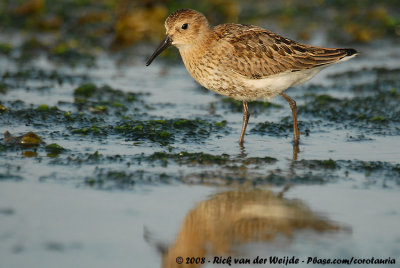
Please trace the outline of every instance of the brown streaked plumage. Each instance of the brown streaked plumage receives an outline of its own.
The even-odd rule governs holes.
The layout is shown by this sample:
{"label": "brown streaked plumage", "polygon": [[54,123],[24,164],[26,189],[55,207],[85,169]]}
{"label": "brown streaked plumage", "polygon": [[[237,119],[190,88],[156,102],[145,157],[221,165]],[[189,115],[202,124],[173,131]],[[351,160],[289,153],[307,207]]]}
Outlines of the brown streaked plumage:
{"label": "brown streaked plumage", "polygon": [[296,102],[282,92],[287,88],[304,83],[325,67],[351,58],[358,54],[356,50],[349,48],[327,48],[305,45],[291,40],[259,27],[236,24],[226,24],[210,27],[204,15],[194,10],[188,9],[180,9],[169,15],[165,22],[166,32],[166,37],[150,58],[146,65],[150,65],[154,58],[170,45],[174,45],[178,48],[186,68],[195,80],[205,87],[218,93],[243,101],[244,114],[242,130],[239,143],[243,144],[244,136],[250,114],[248,110],[247,102],[259,99],[271,99],[280,94],[289,103],[293,116],[294,143],[298,144],[300,136],[297,124],[297,115]]}

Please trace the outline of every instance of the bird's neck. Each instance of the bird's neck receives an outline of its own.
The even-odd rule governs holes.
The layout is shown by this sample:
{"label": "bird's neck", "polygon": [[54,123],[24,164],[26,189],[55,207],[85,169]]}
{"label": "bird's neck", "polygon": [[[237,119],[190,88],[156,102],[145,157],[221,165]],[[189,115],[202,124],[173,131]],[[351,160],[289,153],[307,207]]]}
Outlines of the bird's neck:
{"label": "bird's neck", "polygon": [[198,59],[204,57],[204,56],[215,41],[215,37],[214,39],[213,37],[215,34],[212,29],[207,29],[207,31],[203,31],[201,35],[199,35],[196,39],[196,41],[189,45],[186,45],[178,47],[179,51],[184,62],[187,67],[189,62],[195,61],[199,62]]}

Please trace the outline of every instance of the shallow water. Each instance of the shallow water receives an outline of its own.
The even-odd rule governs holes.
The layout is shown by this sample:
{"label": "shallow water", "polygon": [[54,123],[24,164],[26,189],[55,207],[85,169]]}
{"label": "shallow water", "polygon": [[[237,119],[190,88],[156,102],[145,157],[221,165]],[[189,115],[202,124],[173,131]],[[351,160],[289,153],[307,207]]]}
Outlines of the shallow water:
{"label": "shallow water", "polygon": [[[306,263],[308,257],[329,258],[395,258],[398,266],[400,251],[399,210],[400,156],[399,63],[400,49],[389,44],[382,44],[388,47],[364,47],[359,58],[329,68],[303,86],[287,90],[299,106],[300,131],[310,134],[302,135],[298,153],[291,143],[291,112],[285,101],[277,98],[272,106],[264,106],[260,103],[250,104],[251,117],[243,149],[237,145],[242,117],[240,105],[201,88],[188,75],[182,64],[170,65],[158,60],[146,69],[143,58],[132,58],[132,64],[118,65],[116,59],[106,55],[99,55],[95,67],[59,65],[42,56],[23,67],[9,57],[1,57],[2,83],[6,85],[0,103],[8,110],[0,114],[1,132],[8,131],[16,137],[33,130],[46,144],[28,148],[3,143],[0,150],[0,258],[4,267],[111,267],[159,267],[164,255],[165,267],[176,267],[176,257],[208,257],[203,267],[224,267],[213,263],[213,256],[232,256],[247,258],[278,256],[295,256]],[[77,94],[76,87],[92,82],[97,89],[88,97]],[[64,151],[52,154],[45,146],[54,143],[63,146]],[[37,111],[42,104],[48,104],[49,110]],[[289,184],[290,188],[279,197],[279,192]]]}

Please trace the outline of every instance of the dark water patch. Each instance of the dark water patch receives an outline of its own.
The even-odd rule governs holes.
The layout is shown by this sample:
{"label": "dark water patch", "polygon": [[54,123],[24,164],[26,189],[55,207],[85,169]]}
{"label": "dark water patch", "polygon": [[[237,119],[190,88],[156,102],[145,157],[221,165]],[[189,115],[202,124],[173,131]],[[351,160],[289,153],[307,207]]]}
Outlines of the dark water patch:
{"label": "dark water patch", "polygon": [[36,58],[43,53],[49,53],[51,47],[38,37],[30,37],[25,40],[23,40],[22,44],[16,49],[20,52],[16,60],[20,63],[28,62]]}
{"label": "dark water patch", "polygon": [[227,163],[230,159],[229,155],[225,154],[219,155],[213,155],[201,152],[199,153],[191,153],[183,151],[177,154],[168,153],[164,152],[156,152],[146,158],[152,162],[161,162],[162,166],[167,166],[168,162],[172,160],[173,161],[181,165],[183,164],[188,165],[223,165]]}
{"label": "dark water patch", "polygon": [[11,174],[5,173],[7,174],[1,173],[0,174],[0,181],[5,180],[22,181],[23,179],[23,177],[19,175]]}
{"label": "dark water patch", "polygon": [[327,159],[329,160],[300,160],[295,162],[296,169],[297,168],[298,168],[304,169],[305,168],[313,170],[324,169],[334,170],[335,169],[339,169],[340,167],[337,162],[331,159]]}
{"label": "dark water patch", "polygon": [[322,174],[315,172],[308,172],[298,173],[290,172],[279,169],[274,169],[262,172],[255,170],[244,170],[239,168],[236,170],[220,170],[216,171],[212,170],[203,171],[194,173],[181,175],[180,181],[185,183],[222,186],[243,185],[250,185],[254,186],[269,185],[281,186],[289,184],[323,184],[329,182],[333,182],[338,179],[331,175]]}
{"label": "dark water patch", "polygon": [[65,245],[63,243],[59,242],[52,241],[50,242],[46,242],[45,245],[45,249],[51,251],[61,252],[65,250]]}
{"label": "dark water patch", "polygon": [[[63,157],[60,156],[48,162],[51,165],[76,166],[95,165],[104,164],[108,164],[125,163],[128,167],[130,162],[130,157],[117,154],[113,155],[104,155],[96,151],[93,153],[73,153],[66,155]],[[66,152],[65,148],[62,152]]]}
{"label": "dark water patch", "polygon": [[201,166],[216,165],[227,168],[232,169],[242,166],[251,166],[256,167],[260,165],[269,165],[274,164],[278,161],[276,158],[265,156],[267,157],[248,157],[250,158],[233,157],[227,154],[215,155],[202,152],[195,152],[193,153],[189,152],[183,151],[178,153],[160,152],[156,152],[149,156],[141,155],[138,159],[141,161],[147,161],[153,163],[159,163],[165,167],[170,163],[176,163],[180,165],[187,165],[192,166],[199,165]]}
{"label": "dark water patch", "polygon": [[373,141],[374,139],[368,137],[363,134],[358,134],[360,135],[351,136],[353,135],[348,135],[347,137],[347,141],[350,142],[360,142],[369,141]]}
{"label": "dark water patch", "polygon": [[8,101],[4,103],[8,109],[5,111],[4,112],[8,111],[10,109],[16,109],[14,110],[20,109],[24,109],[28,107],[24,101],[20,100],[15,100],[13,101]]}
{"label": "dark water patch", "polygon": [[[100,189],[119,189],[130,190],[136,185],[179,182],[186,184],[215,185],[221,186],[238,185],[260,185],[315,184],[335,183],[344,180],[351,180],[358,178],[356,185],[390,188],[400,185],[400,165],[381,161],[337,160],[328,159],[324,160],[303,159],[296,161],[289,161],[283,162],[269,156],[261,157],[236,157],[226,154],[211,154],[203,152],[190,152],[184,151],[173,153],[175,149],[171,147],[169,152],[162,151],[149,154],[124,155],[116,154],[107,155],[98,152],[90,153],[72,153],[67,150],[63,150],[55,156],[47,155],[51,158],[41,158],[38,163],[42,162],[51,166],[64,166],[71,169],[71,175],[64,178],[68,180],[79,178],[79,174],[74,171],[78,167],[88,168],[90,166],[96,166],[92,175],[84,177],[83,182],[88,185]],[[11,175],[16,173],[12,171],[2,174],[2,179],[23,179],[23,177]],[[59,180],[58,175],[51,175],[47,178]]]}
{"label": "dark water patch", "polygon": [[[0,171],[1,169],[0,176],[0,181],[4,180],[21,181],[23,180],[23,178],[20,174],[21,168],[21,166],[12,164],[10,163],[2,162],[4,163],[0,163]],[[0,156],[3,158],[4,146],[5,145],[0,144]]]}
{"label": "dark water patch", "polygon": [[87,67],[94,67],[96,62],[96,58],[89,50],[85,50],[74,47],[69,45],[68,43],[64,42],[65,43],[60,43],[51,49],[51,53],[50,53],[48,58],[56,62],[72,66],[83,65]]}
{"label": "dark water patch", "polygon": [[119,169],[96,168],[93,175],[85,178],[84,183],[95,188],[108,190],[118,188],[116,189],[131,190],[136,185],[156,184],[161,183],[169,184],[178,182],[184,184],[207,185],[223,186],[242,185],[273,185],[280,186],[290,184],[321,184],[338,180],[333,176],[328,176],[315,172],[310,172],[298,174],[280,170],[281,169],[275,169],[264,172],[251,171],[243,173],[234,169],[206,170],[191,172],[173,171],[169,170],[152,172],[143,170],[135,170],[135,171]]}
{"label": "dark water patch", "polygon": [[[83,74],[67,74],[60,72],[56,70],[44,70],[39,68],[33,67],[25,68],[21,68],[17,71],[12,71],[8,70],[2,73],[1,75],[3,82],[1,83],[7,83],[8,87],[16,86],[20,86],[21,84],[25,84],[29,80],[35,80],[43,82],[47,82],[49,81],[56,82],[60,84],[67,83],[81,83],[88,80],[87,75]],[[28,84],[27,85],[31,88],[35,88]]]}
{"label": "dark water patch", "polygon": [[72,250],[82,250],[83,246],[80,242],[66,242],[52,241],[48,241],[44,243],[44,249],[50,251],[61,253],[65,251]]}
{"label": "dark water patch", "polygon": [[8,84],[3,82],[2,80],[0,83],[0,94],[4,95],[7,94],[7,93],[9,86]]}
{"label": "dark water patch", "polygon": [[143,170],[130,171],[122,170],[117,170],[113,169],[109,170],[102,168],[97,168],[92,176],[87,177],[84,179],[84,183],[89,186],[97,189],[108,190],[118,189],[121,190],[130,190],[134,189],[134,186],[138,184],[156,184],[163,183],[168,184],[180,179],[176,176],[170,175],[163,173],[150,172]]}
{"label": "dark water patch", "polygon": [[400,182],[400,164],[395,164],[387,162],[381,161],[366,161],[355,160],[351,161],[343,161],[342,165],[343,165],[348,169],[364,173],[368,177],[372,176],[377,177],[381,176],[382,177],[394,178],[394,179],[399,186]]}
{"label": "dark water patch", "polygon": [[[21,44],[13,49],[13,51],[17,52],[12,55],[16,62],[22,65],[24,64],[31,63],[40,56],[44,56],[56,64],[61,64],[72,67],[75,67],[79,65],[83,65],[87,67],[91,67],[95,66],[96,58],[92,50],[88,49],[83,46],[78,46],[78,43],[77,39],[60,37],[49,38],[50,34],[44,34],[36,33],[36,36],[23,39]],[[6,56],[11,56],[9,52]]]}
{"label": "dark water patch", "polygon": [[242,159],[242,164],[245,165],[257,165],[272,164],[276,163],[278,161],[277,159],[273,157],[266,156],[264,157],[248,157],[244,159]]}
{"label": "dark water patch", "polygon": [[400,68],[375,67],[365,67],[355,70],[347,70],[344,72],[339,72],[332,74],[330,74],[326,77],[336,80],[349,79],[353,80],[365,76],[373,76],[377,79],[382,81],[383,80],[388,80],[393,81],[398,79],[395,78],[398,78],[400,74]]}
{"label": "dark water patch", "polygon": [[290,175],[280,174],[280,171],[274,172],[273,171],[267,176],[260,176],[255,178],[253,184],[258,185],[270,184],[278,186],[281,186],[289,184],[322,184],[332,181],[334,180],[325,174],[317,174],[310,172],[306,174],[302,174]]}
{"label": "dark water patch", "polygon": [[342,178],[341,172],[344,172],[345,176],[351,178],[350,173],[354,172],[361,175],[366,179],[363,183],[370,185],[381,185],[384,187],[390,187],[387,185],[400,185],[400,164],[394,164],[389,162],[379,161],[344,160],[304,160],[294,161],[292,165],[297,171],[303,170],[307,172],[314,171],[318,171],[325,176],[329,176],[337,178]]}
{"label": "dark water patch", "polygon": [[128,190],[133,188],[135,182],[136,174],[132,172],[118,171],[110,170],[112,171],[105,171],[99,168],[94,177],[89,177],[85,178],[85,183],[89,186],[107,190],[115,188]]}
{"label": "dark water patch", "polygon": [[9,208],[5,207],[7,208],[0,208],[0,215],[10,216],[15,214],[15,210],[13,208]]}

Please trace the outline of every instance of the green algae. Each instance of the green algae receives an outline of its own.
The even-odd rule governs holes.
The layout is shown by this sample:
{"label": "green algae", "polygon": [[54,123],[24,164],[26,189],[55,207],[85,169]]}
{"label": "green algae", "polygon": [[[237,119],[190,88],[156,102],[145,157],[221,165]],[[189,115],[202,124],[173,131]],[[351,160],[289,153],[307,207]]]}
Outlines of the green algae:
{"label": "green algae", "polygon": [[[96,151],[93,153],[75,153],[64,157],[57,155],[58,157],[51,160],[49,163],[54,166],[85,166],[92,165],[107,164],[114,163],[112,164],[121,163],[125,163],[127,166],[131,161],[129,157],[117,154],[113,155],[105,155],[98,152],[100,151]],[[62,154],[67,151],[67,149],[61,151]]]}
{"label": "green algae", "polygon": [[51,143],[53,144],[46,145],[45,148],[46,152],[49,154],[46,154],[50,157],[56,157],[60,154],[66,151],[66,149],[59,145],[55,143]]}
{"label": "green algae", "polygon": [[257,133],[262,135],[266,135],[266,134],[270,135],[279,136],[286,135],[290,134],[293,130],[293,126],[289,121],[285,122],[281,122],[277,123],[273,122],[270,122],[266,121],[268,122],[259,123],[249,131],[252,133]]}
{"label": "green algae", "polygon": [[94,84],[88,83],[90,84],[84,84],[80,86],[74,90],[74,95],[75,97],[79,96],[81,97],[88,98],[92,96],[95,92],[97,89],[97,88]]}
{"label": "green algae", "polygon": [[162,144],[166,144],[172,141],[174,137],[168,130],[172,127],[171,125],[167,126],[164,121],[156,120],[150,120],[148,121],[136,121],[124,122],[121,124],[119,124],[112,128],[113,131],[118,134],[122,134],[123,136],[131,138],[135,141],[142,140],[148,140],[161,143]]}
{"label": "green algae", "polygon": [[277,159],[273,157],[266,156],[264,157],[251,157],[245,158],[242,162],[243,165],[256,164],[256,165],[265,164],[274,164],[278,161]]}
{"label": "green algae", "polygon": [[[248,102],[248,105],[250,112],[256,114],[271,110],[272,109],[279,109],[283,107],[282,105],[265,101],[250,101],[252,102]],[[222,98],[222,108],[228,109],[229,110],[233,112],[243,113],[243,105],[242,101],[240,101],[230,98]]]}
{"label": "green algae", "polygon": [[327,123],[334,123],[339,128],[343,128],[354,127],[362,129],[368,133],[382,134],[387,135],[387,134],[394,135],[400,131],[396,126],[400,119],[400,108],[397,103],[400,99],[400,94],[392,90],[388,91],[378,91],[374,96],[359,96],[349,99],[350,98],[341,99],[333,98],[327,95],[312,95],[313,100],[308,100],[306,104],[298,107],[299,114],[308,115],[323,119]]}
{"label": "green algae", "polygon": [[333,169],[340,169],[340,166],[337,161],[330,159],[326,160],[304,160],[296,161],[295,165],[299,168],[306,168],[314,170]]}
{"label": "green algae", "polygon": [[[276,136],[287,136],[292,135],[293,131],[293,124],[292,117],[284,117],[278,122],[272,122],[268,121],[256,124],[250,131],[251,133],[263,135]],[[298,121],[299,130],[308,133],[312,130],[316,130],[322,122],[319,120],[310,120],[308,121]]]}
{"label": "green algae", "polygon": [[12,45],[7,43],[0,43],[0,54],[9,55],[13,49]]}
{"label": "green algae", "polygon": [[331,103],[335,103],[340,102],[340,99],[338,99],[326,94],[321,94],[323,95],[314,95],[314,101],[318,104],[316,105],[323,106]]}
{"label": "green algae", "polygon": [[179,118],[177,119],[171,119],[167,120],[159,119],[142,121],[132,120],[125,120],[118,123],[113,127],[108,130],[112,133],[119,134],[136,141],[147,140],[161,143],[165,145],[178,139],[179,139],[183,142],[189,140],[199,140],[207,138],[212,134],[223,130],[226,124],[222,123],[216,126],[214,122],[210,122],[200,119],[187,119]]}
{"label": "green algae", "polygon": [[56,45],[51,51],[50,55],[49,55],[51,59],[57,62],[61,62],[64,64],[68,64],[72,66],[80,65],[83,64],[89,67],[90,67],[94,66],[95,62],[95,58],[90,51],[91,50],[85,50],[73,47],[69,47],[69,45],[64,43],[63,43]]}
{"label": "green algae", "polygon": [[74,97],[80,97],[86,99],[92,99],[99,102],[103,102],[115,107],[123,106],[127,103],[131,103],[138,99],[141,95],[147,95],[143,93],[127,92],[123,92],[122,90],[116,89],[106,85],[99,87],[91,83],[81,85],[74,90]]}
{"label": "green algae", "polygon": [[227,126],[227,122],[226,120],[222,120],[224,121],[216,122],[214,123],[214,127],[218,128],[222,128],[221,129],[226,127]]}
{"label": "green algae", "polygon": [[202,152],[198,153],[191,153],[183,151],[177,154],[174,154],[162,152],[157,152],[149,156],[149,161],[156,161],[161,160],[165,164],[169,161],[167,160],[172,160],[180,164],[186,164],[193,165],[191,164],[206,165],[213,165],[211,164],[221,165],[225,164],[230,160],[229,155],[225,154],[221,155],[215,155],[207,154]]}
{"label": "green algae", "polygon": [[43,112],[47,112],[50,111],[50,107],[48,105],[44,104],[41,105],[37,107],[37,111]]}
{"label": "green algae", "polygon": [[97,114],[110,113],[122,118],[129,117],[125,112],[130,112],[139,113],[141,109],[151,108],[146,106],[143,100],[143,96],[146,96],[147,94],[135,92],[124,92],[118,89],[115,89],[107,85],[101,86],[97,86],[91,83],[81,85],[74,90],[74,103],[79,111],[88,111]]}
{"label": "green algae", "polygon": [[84,181],[88,186],[95,187],[102,189],[109,189],[116,188],[128,190],[128,189],[132,189],[135,183],[135,174],[123,171],[113,171],[115,170],[106,171],[100,170],[96,177],[87,177]]}
{"label": "green algae", "polygon": [[280,174],[279,171],[277,172],[272,172],[266,176],[264,178],[263,176],[257,177],[254,183],[256,185],[260,185],[271,184],[279,186],[290,184],[323,184],[335,180],[328,176],[320,174],[316,174],[310,173],[302,175],[293,175],[289,177],[286,175]]}
{"label": "green algae", "polygon": [[241,166],[256,165],[269,165],[274,164],[278,161],[276,158],[265,156],[267,157],[260,157],[238,158],[234,158],[227,154],[215,155],[202,152],[190,152],[182,151],[178,153],[164,152],[156,152],[151,155],[147,156],[141,156],[141,161],[145,160],[151,162],[160,162],[162,166],[166,166],[170,163],[176,163],[180,165],[201,165],[205,166],[212,165],[217,165],[226,168],[231,169],[235,169]]}
{"label": "green algae", "polygon": [[387,122],[387,119],[383,116],[375,116],[371,118],[370,121],[373,122],[380,123]]}
{"label": "green algae", "polygon": [[161,131],[159,135],[161,137],[159,138],[166,139],[167,139],[171,137],[171,134],[169,132],[165,131]]}
{"label": "green algae", "polygon": [[100,127],[96,125],[91,125],[90,127],[78,128],[73,128],[71,127],[69,128],[72,134],[77,134],[86,136],[87,135],[100,135],[105,136],[108,134],[107,127]]}
{"label": "green algae", "polygon": [[174,181],[179,181],[183,182],[184,178],[178,176],[171,175],[164,172],[157,173],[153,172],[150,172],[140,169],[134,171],[118,170],[113,169],[109,170],[102,168],[97,168],[94,172],[93,176],[89,176],[84,179],[84,183],[90,187],[93,187],[98,189],[107,190],[119,189],[120,190],[132,190],[136,185],[149,184],[161,184],[159,183],[168,184]]}

